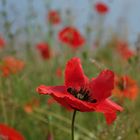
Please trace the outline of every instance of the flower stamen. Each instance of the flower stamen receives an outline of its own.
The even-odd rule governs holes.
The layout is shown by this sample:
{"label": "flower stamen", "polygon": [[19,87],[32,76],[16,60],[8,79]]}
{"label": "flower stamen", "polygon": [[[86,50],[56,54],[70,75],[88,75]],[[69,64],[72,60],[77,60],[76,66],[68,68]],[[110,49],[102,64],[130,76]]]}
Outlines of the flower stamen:
{"label": "flower stamen", "polygon": [[88,94],[90,93],[88,89],[80,88],[80,90],[79,91],[74,88],[69,87],[67,90],[67,92],[74,96],[75,97],[81,100],[93,103],[96,103],[98,101],[95,99],[91,99],[90,95]]}

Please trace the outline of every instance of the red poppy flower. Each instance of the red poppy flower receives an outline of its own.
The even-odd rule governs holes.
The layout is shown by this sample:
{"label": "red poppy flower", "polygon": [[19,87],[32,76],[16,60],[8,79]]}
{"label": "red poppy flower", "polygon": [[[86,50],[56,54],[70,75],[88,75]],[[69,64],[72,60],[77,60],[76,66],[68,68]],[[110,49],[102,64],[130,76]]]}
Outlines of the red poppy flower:
{"label": "red poppy flower", "polygon": [[2,64],[0,66],[0,70],[2,71],[2,75],[5,77],[9,76],[11,74],[15,74],[23,69],[24,65],[25,65],[23,61],[17,59],[11,56],[7,56],[9,57],[4,57],[2,61]]}
{"label": "red poppy flower", "polygon": [[50,106],[55,103],[56,103],[55,99],[53,98],[49,98],[47,101],[47,105]]}
{"label": "red poppy flower", "polygon": [[121,77],[117,76],[115,78],[115,87],[113,91],[113,93],[117,96],[121,98],[124,97],[126,97],[132,100],[135,100],[137,96],[138,92],[138,86],[135,80],[134,80],[130,77],[126,75],[124,76],[119,76]]}
{"label": "red poppy flower", "polygon": [[49,131],[47,136],[47,140],[54,140],[53,133]]}
{"label": "red poppy flower", "polygon": [[60,23],[61,21],[60,16],[58,12],[54,10],[50,10],[52,11],[49,11],[48,16],[48,20],[51,24],[56,25]]}
{"label": "red poppy flower", "polygon": [[108,6],[106,4],[102,2],[99,2],[95,4],[95,10],[100,14],[106,14],[109,10]]}
{"label": "red poppy flower", "polygon": [[0,48],[3,48],[4,47],[6,43],[4,39],[4,37],[3,39],[0,35]]}
{"label": "red poppy flower", "polygon": [[59,66],[56,70],[56,75],[58,78],[62,77],[62,70]]}
{"label": "red poppy flower", "polygon": [[79,32],[76,28],[72,27],[65,27],[65,28],[61,30],[59,34],[59,38],[61,42],[66,44],[73,48],[77,48],[82,46],[85,42],[85,39],[84,38]]}
{"label": "red poppy flower", "polygon": [[0,124],[0,140],[2,139],[3,140],[25,140],[23,136],[13,128],[10,127],[4,124]]}
{"label": "red poppy flower", "polygon": [[40,42],[42,43],[37,44],[37,48],[39,51],[43,59],[49,59],[51,57],[51,53],[49,47],[50,46],[46,43],[44,42]]}
{"label": "red poppy flower", "polygon": [[127,60],[133,56],[135,55],[133,51],[129,49],[128,44],[127,42],[119,41],[117,45],[117,50],[121,57]]}
{"label": "red poppy flower", "polygon": [[39,107],[40,103],[40,101],[38,99],[34,98],[29,102],[27,102],[24,106],[24,108],[23,108],[26,113],[32,113],[34,108],[37,107]]}
{"label": "red poppy flower", "polygon": [[83,71],[80,60],[79,58],[71,58],[73,59],[69,60],[66,66],[65,73],[65,84],[61,86],[48,86],[42,85],[37,88],[37,92],[41,94],[46,94],[50,95],[60,104],[68,109],[73,109],[84,112],[88,112],[95,111],[104,113],[106,120],[108,124],[112,123],[115,120],[117,111],[122,111],[122,107],[121,107],[113,102],[109,99],[108,98],[111,94],[111,92],[114,86],[114,74],[113,72],[109,70],[105,70],[101,72],[97,78],[93,78],[90,80],[87,78]]}

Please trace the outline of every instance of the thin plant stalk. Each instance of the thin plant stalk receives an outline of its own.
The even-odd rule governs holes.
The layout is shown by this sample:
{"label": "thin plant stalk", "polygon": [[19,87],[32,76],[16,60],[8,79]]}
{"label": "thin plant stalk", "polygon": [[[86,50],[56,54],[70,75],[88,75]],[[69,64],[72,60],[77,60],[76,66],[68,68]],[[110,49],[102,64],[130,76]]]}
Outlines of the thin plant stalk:
{"label": "thin plant stalk", "polygon": [[[71,121],[68,119],[67,119],[64,117],[58,114],[52,112],[37,108],[37,109],[34,110],[38,113],[49,115],[48,114],[58,119],[67,123],[71,125]],[[86,129],[86,128],[79,126],[81,125],[75,124],[75,128],[76,126],[79,130],[80,131],[84,134],[93,139],[97,139],[97,138],[93,133],[89,135],[89,130]]]}
{"label": "thin plant stalk", "polygon": [[72,120],[71,130],[72,140],[74,140],[74,126],[76,113],[76,110],[74,110]]}

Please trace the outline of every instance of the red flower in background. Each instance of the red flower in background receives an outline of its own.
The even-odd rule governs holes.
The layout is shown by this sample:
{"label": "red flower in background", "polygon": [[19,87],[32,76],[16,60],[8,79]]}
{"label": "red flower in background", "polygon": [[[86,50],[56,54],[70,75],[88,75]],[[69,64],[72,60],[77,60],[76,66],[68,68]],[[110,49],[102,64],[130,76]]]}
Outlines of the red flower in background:
{"label": "red flower in background", "polygon": [[95,111],[104,113],[106,120],[108,124],[112,123],[116,118],[116,111],[120,111],[124,110],[118,105],[113,102],[109,99],[107,98],[111,96],[111,92],[114,86],[114,74],[113,72],[109,70],[105,70],[101,72],[97,78],[93,78],[90,80],[87,78],[83,71],[81,63],[79,58],[71,58],[73,59],[69,60],[66,66],[65,73],[65,84],[61,86],[48,86],[42,85],[37,88],[37,92],[41,94],[46,94],[50,95],[60,104],[68,109],[72,109],[84,112],[88,112]]}
{"label": "red flower in background", "polygon": [[55,99],[53,98],[49,98],[47,101],[47,105],[50,106],[55,103],[56,103]]}
{"label": "red flower in background", "polygon": [[41,55],[43,59],[50,59],[51,55],[50,49],[48,44],[44,42],[40,42],[42,43],[37,44],[37,48]]}
{"label": "red flower in background", "polygon": [[60,16],[58,12],[59,11],[52,10],[48,12],[48,20],[52,25],[56,25],[60,23],[61,21]]}
{"label": "red flower in background", "polygon": [[13,128],[10,127],[4,124],[0,124],[0,140],[25,140],[23,136]]}
{"label": "red flower in background", "polygon": [[6,44],[5,40],[3,40],[5,39],[0,36],[0,48],[3,48]]}
{"label": "red flower in background", "polygon": [[62,76],[62,70],[59,66],[56,70],[56,76],[59,78],[63,77]]}
{"label": "red flower in background", "polygon": [[72,27],[66,27],[60,31],[59,34],[59,38],[61,42],[66,44],[73,48],[77,48],[80,47],[85,44],[85,39],[84,38],[79,32],[76,28]]}
{"label": "red flower in background", "polygon": [[135,55],[133,51],[129,49],[128,44],[127,42],[119,41],[117,45],[117,49],[118,53],[122,56],[121,57],[127,60],[133,56]]}
{"label": "red flower in background", "polygon": [[45,140],[54,140],[53,133],[49,131],[47,137],[47,139]]}
{"label": "red flower in background", "polygon": [[124,76],[119,76],[121,77],[117,76],[115,78],[115,89],[114,87],[113,93],[117,96],[121,98],[122,97],[126,97],[132,100],[135,100],[137,96],[138,92],[138,86],[135,80],[134,80],[130,77],[126,75]]}
{"label": "red flower in background", "polygon": [[33,97],[30,101],[25,104],[23,108],[26,113],[32,113],[34,109],[35,108],[39,107],[40,103],[40,101],[38,99],[34,98]]}
{"label": "red flower in background", "polygon": [[103,2],[99,2],[95,4],[95,9],[98,13],[102,15],[107,13],[109,10],[108,6],[104,3]]}
{"label": "red flower in background", "polygon": [[2,71],[2,75],[5,77],[9,76],[11,74],[15,74],[23,69],[24,65],[25,65],[23,61],[17,59],[11,56],[9,56],[4,58],[3,57],[2,64],[0,66],[0,70]]}

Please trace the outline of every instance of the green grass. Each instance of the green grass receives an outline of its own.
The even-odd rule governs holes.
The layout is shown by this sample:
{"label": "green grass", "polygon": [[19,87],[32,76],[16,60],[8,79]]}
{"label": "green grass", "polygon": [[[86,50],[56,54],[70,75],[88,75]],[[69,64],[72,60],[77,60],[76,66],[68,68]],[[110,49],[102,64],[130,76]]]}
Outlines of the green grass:
{"label": "green grass", "polygon": [[[106,47],[107,48],[99,48],[96,52],[92,52],[84,48],[76,53],[71,53],[71,51],[65,48],[60,54],[47,61],[43,61],[40,57],[35,55],[35,52],[30,52],[30,56],[24,58],[26,65],[22,72],[5,78],[1,76],[0,83],[0,122],[6,123],[20,131],[24,135],[27,140],[47,140],[48,133],[52,133],[54,140],[71,140],[71,124],[72,112],[67,110],[56,103],[49,106],[46,101],[51,97],[48,96],[40,95],[36,92],[36,88],[41,84],[50,85],[62,85],[64,82],[64,71],[65,65],[68,59],[74,56],[77,56],[81,58],[83,66],[85,72],[88,77],[96,77],[101,70],[94,64],[90,60],[91,58],[96,60],[99,65],[101,64],[119,74],[128,74],[131,76],[140,84],[140,76],[139,72],[140,66],[138,65],[139,61],[134,61],[129,63],[124,61],[111,49]],[[131,101],[127,99],[123,105],[124,111],[117,114],[117,119],[112,125],[108,126],[105,121],[105,119],[101,113],[91,112],[93,113],[86,113],[78,112],[76,117],[75,132],[75,140],[140,140],[140,122],[139,124],[140,113],[139,109],[140,103],[140,98],[138,97],[136,101]],[[24,111],[24,107],[26,103],[30,102],[34,98],[39,99],[40,105],[34,108],[33,112],[29,114]],[[56,76],[55,72],[58,66],[62,67],[63,75],[60,79]],[[118,100],[113,97],[113,100]]]}

